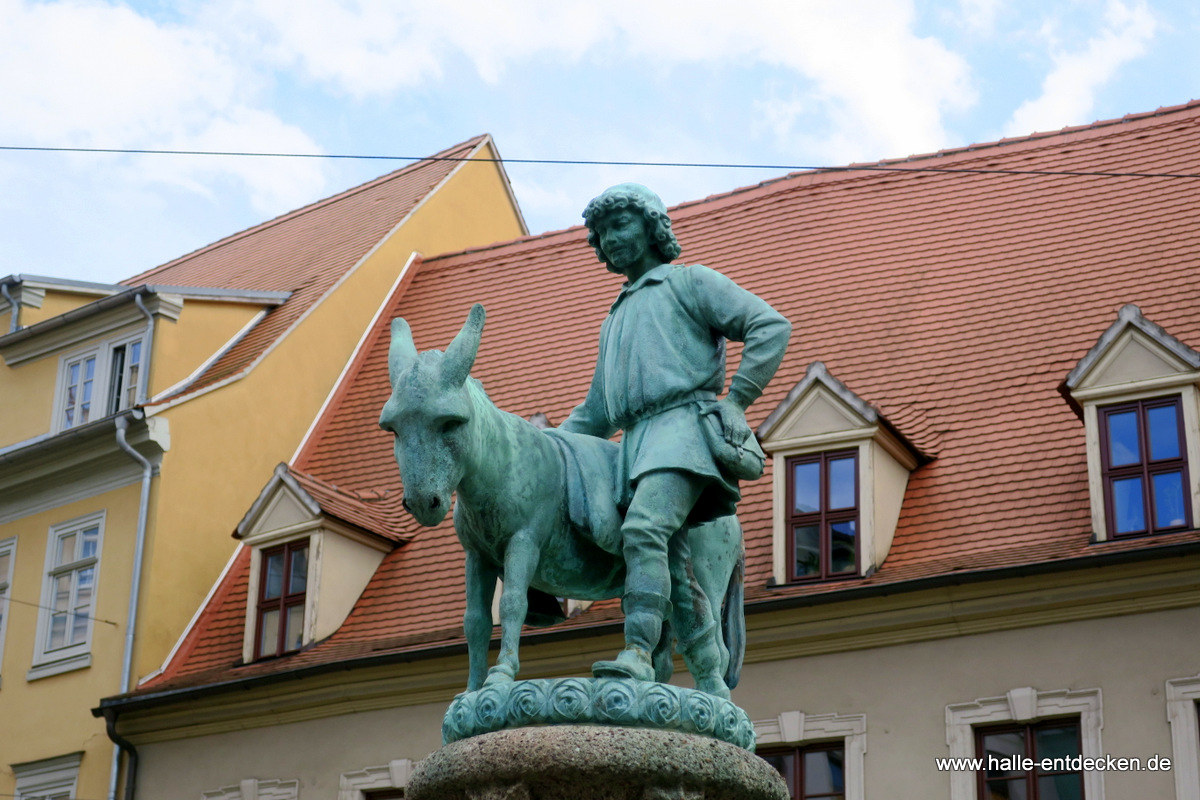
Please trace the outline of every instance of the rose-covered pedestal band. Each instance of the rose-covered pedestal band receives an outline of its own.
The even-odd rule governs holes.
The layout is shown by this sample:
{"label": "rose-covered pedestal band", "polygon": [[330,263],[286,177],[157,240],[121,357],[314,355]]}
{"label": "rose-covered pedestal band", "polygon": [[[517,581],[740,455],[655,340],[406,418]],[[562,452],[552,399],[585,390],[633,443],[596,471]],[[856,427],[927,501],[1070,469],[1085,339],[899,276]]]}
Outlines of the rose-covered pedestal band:
{"label": "rose-covered pedestal band", "polygon": [[709,736],[752,751],[755,743],[754,729],[745,712],[731,702],[697,690],[665,684],[614,678],[567,678],[527,680],[488,685],[478,691],[459,694],[450,705],[443,722],[443,744],[502,729],[543,725],[590,724],[666,730]]}

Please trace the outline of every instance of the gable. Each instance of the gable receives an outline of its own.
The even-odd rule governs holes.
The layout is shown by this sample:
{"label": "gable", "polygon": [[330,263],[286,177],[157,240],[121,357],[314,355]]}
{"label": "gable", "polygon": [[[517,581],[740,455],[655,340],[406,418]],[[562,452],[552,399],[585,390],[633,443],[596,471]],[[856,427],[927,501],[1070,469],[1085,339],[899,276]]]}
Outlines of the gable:
{"label": "gable", "polygon": [[1079,389],[1105,387],[1175,376],[1194,376],[1196,371],[1176,354],[1135,328],[1126,328],[1079,384]]}

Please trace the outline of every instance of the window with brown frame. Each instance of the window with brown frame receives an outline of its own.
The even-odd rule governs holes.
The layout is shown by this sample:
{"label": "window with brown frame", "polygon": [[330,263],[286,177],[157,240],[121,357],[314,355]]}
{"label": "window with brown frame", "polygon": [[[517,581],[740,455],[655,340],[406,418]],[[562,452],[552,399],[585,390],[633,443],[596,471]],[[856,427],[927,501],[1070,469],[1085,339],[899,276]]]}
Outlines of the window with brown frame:
{"label": "window with brown frame", "polygon": [[274,656],[300,649],[302,644],[308,568],[308,539],[303,539],[261,551],[255,658]]}
{"label": "window with brown frame", "polygon": [[1109,536],[1116,537],[1190,529],[1191,523],[1188,468],[1180,396],[1144,400],[1100,408],[1100,437],[1106,518]]}
{"label": "window with brown frame", "polygon": [[858,450],[848,450],[793,457],[787,460],[787,548],[789,563],[789,578],[793,581],[815,580],[856,575],[859,569],[859,515]]}
{"label": "window with brown frame", "polygon": [[808,746],[767,751],[759,755],[779,772],[787,783],[790,797],[794,800],[842,800],[845,795],[845,777],[844,773],[845,751],[842,741]]}
{"label": "window with brown frame", "polygon": [[978,775],[978,797],[982,800],[1083,800],[1083,772],[1069,768],[1080,764],[1071,762],[1081,755],[1081,733],[1079,719],[1049,720],[1031,724],[1014,724],[976,729],[976,754],[984,764]]}

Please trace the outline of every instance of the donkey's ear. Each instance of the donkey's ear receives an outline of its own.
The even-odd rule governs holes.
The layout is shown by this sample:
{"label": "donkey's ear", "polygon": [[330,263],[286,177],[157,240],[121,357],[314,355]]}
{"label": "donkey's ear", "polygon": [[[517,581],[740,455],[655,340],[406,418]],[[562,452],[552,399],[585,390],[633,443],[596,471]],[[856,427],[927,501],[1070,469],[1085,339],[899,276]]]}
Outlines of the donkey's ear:
{"label": "donkey's ear", "polygon": [[480,342],[486,314],[483,305],[476,303],[472,308],[464,325],[446,350],[443,362],[443,380],[447,386],[458,386],[463,384],[473,365]]}
{"label": "donkey's ear", "polygon": [[399,374],[413,364],[417,358],[417,354],[410,327],[404,318],[395,318],[391,325],[391,341],[388,360],[390,382],[394,385]]}

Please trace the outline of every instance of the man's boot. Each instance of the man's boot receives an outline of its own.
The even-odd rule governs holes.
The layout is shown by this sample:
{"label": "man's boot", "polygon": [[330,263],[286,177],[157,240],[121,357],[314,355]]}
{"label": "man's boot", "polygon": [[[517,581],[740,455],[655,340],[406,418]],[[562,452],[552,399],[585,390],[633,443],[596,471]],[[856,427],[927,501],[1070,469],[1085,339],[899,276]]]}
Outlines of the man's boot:
{"label": "man's boot", "polygon": [[593,675],[598,678],[607,677],[627,678],[643,681],[653,681],[656,676],[651,656],[660,637],[663,621],[670,612],[670,602],[665,597],[644,593],[628,593],[623,597],[622,604],[625,615],[625,647],[614,660],[594,662],[592,669]]}

